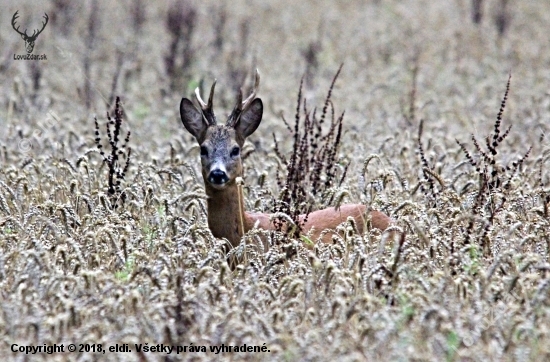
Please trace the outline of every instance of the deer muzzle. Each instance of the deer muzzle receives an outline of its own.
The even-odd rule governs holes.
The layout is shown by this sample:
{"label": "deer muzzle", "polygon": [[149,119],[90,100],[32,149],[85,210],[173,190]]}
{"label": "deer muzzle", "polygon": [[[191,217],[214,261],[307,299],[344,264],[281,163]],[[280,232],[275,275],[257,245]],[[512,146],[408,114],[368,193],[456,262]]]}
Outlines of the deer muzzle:
{"label": "deer muzzle", "polygon": [[223,170],[219,169],[214,169],[209,173],[208,178],[208,182],[213,185],[218,186],[222,186],[228,182],[229,181],[229,177],[227,175]]}

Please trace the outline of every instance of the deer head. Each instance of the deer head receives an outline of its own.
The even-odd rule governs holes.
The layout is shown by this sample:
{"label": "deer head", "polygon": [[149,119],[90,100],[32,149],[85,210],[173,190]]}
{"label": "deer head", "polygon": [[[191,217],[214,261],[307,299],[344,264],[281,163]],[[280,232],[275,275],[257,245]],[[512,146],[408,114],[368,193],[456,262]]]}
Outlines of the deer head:
{"label": "deer head", "polygon": [[49,19],[46,13],[44,14],[45,22],[43,22],[42,29],[38,30],[34,30],[32,35],[29,36],[27,33],[27,28],[24,33],[19,31],[19,25],[16,29],[16,21],[19,16],[17,10],[12,19],[12,26],[15,31],[20,34],[24,41],[25,41],[25,45],[27,53],[29,54],[33,52],[35,42],[38,36],[44,29]]}
{"label": "deer head", "polygon": [[201,110],[197,109],[189,99],[183,98],[180,104],[180,113],[183,124],[188,132],[194,136],[200,146],[202,173],[207,188],[218,190],[224,190],[227,186],[235,184],[235,178],[242,175],[242,169],[241,149],[246,138],[252,134],[258,127],[261,121],[263,112],[263,104],[260,98],[255,98],[259,85],[260,80],[258,71],[256,71],[254,88],[249,96],[243,102],[242,89],[239,93],[237,102],[225,125],[218,125],[213,109],[213,100],[216,81],[212,84],[208,103],[203,102],[198,88],[194,91]]}

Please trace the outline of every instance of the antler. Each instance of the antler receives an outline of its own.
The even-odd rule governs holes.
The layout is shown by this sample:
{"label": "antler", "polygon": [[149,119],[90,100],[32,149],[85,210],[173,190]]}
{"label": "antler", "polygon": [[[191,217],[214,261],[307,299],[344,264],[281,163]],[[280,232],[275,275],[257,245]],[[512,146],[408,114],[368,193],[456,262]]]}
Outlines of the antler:
{"label": "antler", "polygon": [[32,35],[30,37],[27,33],[27,29],[26,28],[24,33],[23,33],[19,31],[19,27],[18,25],[16,29],[16,21],[19,17],[18,13],[18,9],[13,16],[12,19],[12,28],[26,39],[34,39],[43,31],[47,24],[49,19],[48,15],[46,13],[44,14],[45,22],[43,22],[43,26],[41,30],[34,30]]}
{"label": "antler", "polygon": [[240,91],[237,97],[237,102],[233,110],[228,119],[227,126],[233,126],[237,123],[242,112],[248,108],[250,104],[255,98],[257,92],[259,88],[260,79],[260,75],[258,69],[256,69],[255,76],[255,80],[253,89],[250,95],[243,101],[242,100],[243,96],[241,87]]}
{"label": "antler", "polygon": [[195,89],[195,93],[197,100],[200,104],[204,119],[210,125],[216,125],[216,120],[213,109],[213,99],[216,82],[216,79],[212,85],[208,101],[206,104],[202,99],[200,95],[200,91],[198,87]]}
{"label": "antler", "polygon": [[35,34],[34,35],[34,31],[32,37],[34,38],[36,37],[43,31],[47,24],[49,19],[48,15],[46,13],[44,14],[45,22],[43,22],[43,26],[41,30],[40,30]]}
{"label": "antler", "polygon": [[21,35],[27,37],[29,36],[26,33],[27,30],[25,30],[25,33],[21,33],[19,30],[19,25],[16,29],[16,21],[19,16],[18,15],[18,9],[13,16],[12,19],[12,25],[13,29]]}

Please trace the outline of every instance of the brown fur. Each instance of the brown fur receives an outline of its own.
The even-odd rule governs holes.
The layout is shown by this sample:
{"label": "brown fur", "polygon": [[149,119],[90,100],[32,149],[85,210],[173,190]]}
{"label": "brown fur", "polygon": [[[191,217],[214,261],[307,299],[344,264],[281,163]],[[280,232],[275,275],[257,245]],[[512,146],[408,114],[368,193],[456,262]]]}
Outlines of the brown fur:
{"label": "brown fur", "polygon": [[[242,235],[251,230],[257,225],[258,229],[275,230],[270,214],[245,212],[243,204],[239,206],[239,191],[237,186],[234,182],[223,190],[217,190],[211,187],[206,182],[206,191],[208,198],[207,204],[208,210],[208,225],[214,236],[218,238],[226,238],[234,248],[240,243]],[[362,234],[365,230],[365,222],[370,215],[372,226],[377,229],[386,230],[393,220],[382,212],[376,211],[370,211],[368,216],[366,206],[361,204],[346,204],[337,209],[332,207],[310,213],[303,228],[304,233],[311,231],[310,237],[315,243],[325,229],[333,230],[322,235],[321,243],[331,243],[335,228],[351,216],[355,221],[358,233]],[[241,227],[241,217],[244,228],[244,233]],[[303,220],[303,215],[299,218]]]}

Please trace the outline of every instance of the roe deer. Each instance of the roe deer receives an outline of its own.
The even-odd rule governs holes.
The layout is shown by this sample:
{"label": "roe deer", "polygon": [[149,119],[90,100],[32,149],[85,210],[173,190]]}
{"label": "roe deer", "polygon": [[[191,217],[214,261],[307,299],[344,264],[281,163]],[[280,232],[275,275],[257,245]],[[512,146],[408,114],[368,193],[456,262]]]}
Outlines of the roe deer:
{"label": "roe deer", "polygon": [[[241,150],[246,138],[256,131],[262,119],[263,105],[261,99],[255,97],[259,84],[259,74],[256,70],[254,89],[243,102],[242,90],[239,94],[237,102],[225,125],[218,125],[213,109],[213,100],[216,81],[211,87],[208,103],[203,102],[198,87],[194,92],[202,110],[197,109],[189,99],[183,98],[180,104],[180,115],[186,130],[194,136],[200,146],[202,171],[207,199],[208,226],[215,237],[227,239],[233,247],[238,246],[243,235],[257,225],[261,229],[274,230],[275,226],[269,213],[252,213],[244,211],[242,188],[238,187],[236,179],[242,176],[243,169],[241,155]],[[350,216],[354,218],[359,232],[363,233],[367,212],[366,206],[361,204],[344,204],[337,209],[332,207],[310,213],[303,227],[304,233],[309,231],[313,241],[317,241],[323,230],[328,229],[333,231],[323,234],[322,241],[326,243],[331,242],[334,229]],[[384,231],[393,220],[380,211],[369,211],[373,227]]]}

